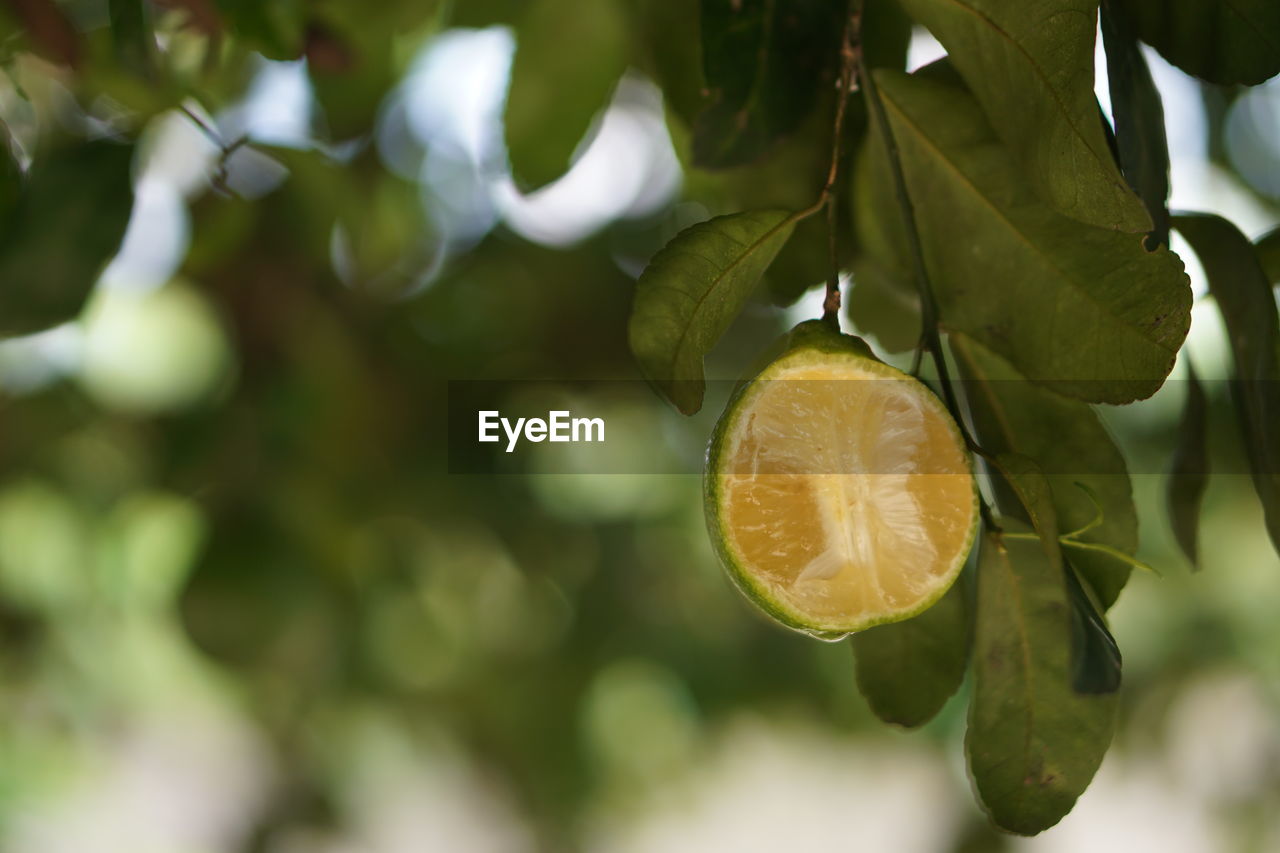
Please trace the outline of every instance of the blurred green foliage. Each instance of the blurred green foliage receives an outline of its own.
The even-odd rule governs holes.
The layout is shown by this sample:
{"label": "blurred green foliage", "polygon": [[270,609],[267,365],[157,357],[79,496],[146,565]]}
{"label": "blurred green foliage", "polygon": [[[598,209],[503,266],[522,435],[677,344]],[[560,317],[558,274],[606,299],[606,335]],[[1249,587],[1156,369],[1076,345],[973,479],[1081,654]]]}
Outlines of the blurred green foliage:
{"label": "blurred green foliage", "polygon": [[[857,694],[849,646],[820,644],[765,623],[727,584],[705,541],[698,475],[552,475],[529,470],[489,475],[450,474],[446,448],[448,380],[639,378],[625,335],[638,268],[679,230],[706,217],[764,205],[796,209],[816,197],[830,151],[826,105],[747,169],[693,170],[694,116],[706,103],[689,4],[678,0],[611,0],[601,58],[569,45],[540,46],[541,68],[515,47],[516,86],[548,85],[572,58],[661,83],[667,132],[646,142],[682,165],[666,197],[608,215],[576,239],[536,241],[500,205],[502,179],[510,179],[502,137],[483,139],[484,115],[469,129],[412,105],[432,52],[457,33],[524,32],[531,4],[487,0],[270,2],[73,0],[0,4],[0,206],[0,330],[48,332],[0,344],[0,849],[31,850],[87,785],[107,792],[111,758],[128,755],[129,735],[169,720],[195,740],[210,708],[233,719],[255,759],[214,792],[239,810],[193,850],[306,851],[354,834],[391,796],[373,777],[415,760],[459,788],[497,788],[541,850],[578,849],[599,815],[637,815],[719,756],[742,719],[808,726],[832,741],[895,743]],[[1188,576],[1159,514],[1161,476],[1134,477],[1144,557],[1170,568],[1163,579],[1136,578],[1113,613],[1127,659],[1121,747],[1165,747],[1173,698],[1199,678],[1238,670],[1258,684],[1272,723],[1280,696],[1279,574],[1246,475],[1216,476],[1204,500],[1201,574]],[[826,276],[826,231],[816,220],[804,224],[708,361],[708,375],[734,378],[789,322],[769,303],[794,301]],[[592,79],[564,120],[520,125],[533,184],[548,183],[595,132],[615,87]],[[1105,417],[1136,472],[1159,472],[1173,445],[1180,391],[1175,383],[1148,402]],[[720,399],[689,423],[654,399],[589,401],[649,428],[664,454],[698,460]],[[1275,772],[1213,807],[1261,838],[1280,791]],[[1206,382],[1210,451],[1224,470],[1242,471],[1223,383]],[[918,737],[947,764],[958,756],[967,686]],[[952,850],[992,850],[1006,845],[968,804],[953,823]],[[907,29],[894,4],[870,4],[884,18],[880,65],[903,65]],[[480,102],[475,75],[506,78],[501,54],[488,66],[453,65],[444,75],[462,102]],[[158,182],[168,188],[178,237],[138,213]],[[247,106],[273,73],[298,73],[301,101],[270,92],[256,113]],[[283,113],[301,115],[300,139],[254,135]],[[839,212],[841,256],[853,253],[852,202]],[[1210,336],[1197,363],[1205,377],[1223,342]],[[98,278],[133,211],[126,251]],[[845,131],[860,140],[866,121],[853,107]],[[9,207],[21,192],[38,193],[28,214]],[[1240,189],[1276,221],[1276,202]],[[113,164],[81,175],[79,165],[100,155]],[[151,276],[166,245],[178,260]],[[869,299],[857,264],[854,305]],[[1222,137],[1220,113],[1206,134]]]}

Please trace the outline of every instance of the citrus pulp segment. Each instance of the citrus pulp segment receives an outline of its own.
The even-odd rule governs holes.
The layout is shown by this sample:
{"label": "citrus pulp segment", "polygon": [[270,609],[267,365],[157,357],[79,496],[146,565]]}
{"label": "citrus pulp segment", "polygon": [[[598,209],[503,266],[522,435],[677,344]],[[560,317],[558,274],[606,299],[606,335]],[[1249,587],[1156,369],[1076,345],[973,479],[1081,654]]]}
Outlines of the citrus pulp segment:
{"label": "citrus pulp segment", "polygon": [[706,498],[712,538],[735,581],[749,597],[785,625],[821,636],[836,636],[912,616],[936,601],[956,578],[973,543],[978,521],[977,493],[962,436],[942,404],[923,384],[891,367],[854,351],[802,346],[781,357],[744,388],[730,404],[713,437],[708,459]]}

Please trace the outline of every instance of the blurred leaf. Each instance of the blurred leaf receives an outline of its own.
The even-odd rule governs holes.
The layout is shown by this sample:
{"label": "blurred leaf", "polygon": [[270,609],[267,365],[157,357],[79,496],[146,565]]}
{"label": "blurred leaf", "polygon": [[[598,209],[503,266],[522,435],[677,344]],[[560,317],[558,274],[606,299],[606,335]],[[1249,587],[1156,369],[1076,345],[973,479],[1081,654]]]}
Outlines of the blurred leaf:
{"label": "blurred leaf", "polygon": [[694,140],[694,163],[703,168],[721,168],[748,163],[762,155],[775,141],[797,129],[816,105],[818,94],[833,81],[847,4],[822,0],[791,0],[782,4],[773,0],[703,0],[701,22],[704,76],[712,101],[697,118]]}
{"label": "blurred leaf", "polygon": [[1026,461],[1001,456],[1002,468],[1039,523],[1039,540],[986,533],[980,551],[974,654],[974,688],[966,737],[967,764],[982,802],[997,826],[1029,836],[1056,824],[1071,808],[1092,779],[1109,744],[1116,720],[1116,696],[1083,695],[1074,688],[1076,673],[1072,652],[1072,611],[1051,508],[1049,486]]}
{"label": "blurred leaf", "polygon": [[700,410],[704,392],[703,359],[740,311],[758,281],[792,233],[796,217],[784,210],[761,210],[723,216],[693,226],[681,232],[655,256],[637,282],[635,301],[629,327],[629,341],[645,377],[685,415]]}
{"label": "blurred leaf", "polygon": [[0,222],[6,222],[22,194],[23,184],[23,176],[18,163],[13,154],[8,128],[0,123]]}
{"label": "blurred leaf", "polygon": [[[1035,197],[982,116],[974,99],[936,70],[920,76],[878,71],[877,78],[901,156],[911,197],[924,202],[915,208],[927,266],[935,289],[944,328],[964,333],[1012,362],[1025,377],[1050,384],[1061,393],[1092,402],[1124,403],[1149,396],[1161,385],[1189,328],[1190,288],[1178,258],[1164,248],[1148,254],[1140,238],[1082,224],[1054,212]],[[894,219],[883,214],[877,218],[859,215],[860,243],[868,252],[891,252],[906,243],[893,233]],[[873,210],[893,211],[895,202],[886,185],[877,191]],[[905,262],[892,256],[882,262],[890,269],[905,268]],[[884,157],[879,144],[872,146],[873,157]],[[872,225],[887,232],[878,236],[868,233]]]}
{"label": "blurred leaf", "polygon": [[1233,395],[1256,490],[1264,510],[1268,532],[1275,547],[1280,551],[1280,325],[1275,296],[1250,241],[1229,221],[1211,214],[1179,214],[1174,217],[1175,227],[1191,245],[1204,267],[1210,290],[1222,314],[1234,358]]}
{"label": "blurred leaf", "polygon": [[853,635],[851,642],[856,657],[858,687],[877,717],[886,722],[910,728],[918,727],[934,717],[963,681],[969,658],[972,618],[962,576],[940,600],[922,613],[905,621],[879,626]]}
{"label": "blurred leaf", "polygon": [[1280,72],[1280,5],[1272,0],[1137,0],[1118,0],[1142,40],[1154,47],[1169,62],[1190,74],[1217,84],[1257,84]]}
{"label": "blurred leaf", "polygon": [[[74,24],[60,4],[51,0],[36,2],[25,2],[5,4],[12,10],[12,14],[25,38],[25,42],[35,54],[54,63],[78,68],[84,52],[80,36]],[[0,35],[9,35],[1,31]]]}
{"label": "blurred leaf", "polygon": [[1154,226],[1148,240],[1148,246],[1168,245],[1169,217],[1167,202],[1169,191],[1169,157],[1161,98],[1128,21],[1116,7],[1116,0],[1103,0],[1100,11],[1119,164],[1128,183],[1144,202]]}
{"label": "blurred leaf", "polygon": [[228,27],[248,46],[260,52],[270,60],[297,60],[303,54],[307,9],[306,0],[216,0],[216,5]]}
{"label": "blurred leaf", "polygon": [[1207,409],[1204,391],[1189,358],[1187,362],[1186,396],[1166,492],[1167,507],[1175,537],[1180,547],[1195,569],[1199,567],[1197,540],[1201,504],[1208,481],[1209,463],[1207,440]]}
{"label": "blurred leaf", "polygon": [[1273,284],[1280,284],[1280,228],[1276,228],[1259,238],[1255,244],[1255,250],[1263,267],[1267,279]]}
{"label": "blurred leaf", "polygon": [[861,43],[867,66],[871,68],[888,68],[900,70],[905,68],[913,21],[905,14],[898,0],[866,0],[863,4],[861,30]]}
{"label": "blurred leaf", "polygon": [[132,210],[133,198],[130,170],[133,147],[103,140],[71,144],[35,159],[20,194],[8,211],[0,212],[0,335],[30,334],[72,319],[80,310],[102,268],[120,246]]}
{"label": "blurred leaf", "polygon": [[[1125,459],[1093,410],[1087,404],[1060,396],[1021,377],[1006,361],[963,334],[953,334],[949,339],[961,377],[965,380],[965,394],[980,446],[990,453],[1016,453],[1035,461],[1050,485],[1055,513],[1062,527],[1073,531],[1088,525],[1101,512],[1101,521],[1081,536],[1082,541],[1106,544],[1132,555],[1138,545],[1138,521]],[[1129,565],[1096,552],[1073,553],[1072,561],[1096,591],[1104,608],[1112,605],[1129,577]],[[997,480],[996,498],[1002,512],[1026,519],[1015,496]]]}
{"label": "blurred leaf", "polygon": [[109,0],[110,23],[115,50],[120,62],[137,74],[149,76],[154,72],[155,42],[148,6],[143,0]]}
{"label": "blurred leaf", "polygon": [[662,90],[664,103],[685,125],[692,126],[701,107],[703,99],[703,79],[699,39],[699,5],[689,0],[629,0],[635,19],[636,60],[641,70],[653,79]]}
{"label": "blurred leaf", "polygon": [[330,137],[339,141],[370,133],[386,96],[398,81],[405,65],[423,43],[444,25],[451,5],[441,0],[406,0],[372,5],[362,0],[328,0],[313,7],[306,33],[305,55],[315,97],[324,112]]}
{"label": "blurred leaf", "polygon": [[535,0],[528,4],[515,30],[516,48],[505,112],[505,136],[514,178],[522,188],[533,189],[548,183],[567,172],[574,153],[586,135],[597,115],[605,106],[627,62],[629,44],[627,19],[616,0],[596,0],[587,4],[573,0]]}
{"label": "blurred leaf", "polygon": [[997,134],[1006,143],[1038,194],[1058,211],[1088,224],[1129,232],[1149,232],[1152,223],[1138,198],[1130,191],[1109,152],[1094,93],[1094,49],[1098,0],[1060,0],[1050,3],[1010,3],[1003,0],[901,0],[908,13],[938,38],[986,113]]}

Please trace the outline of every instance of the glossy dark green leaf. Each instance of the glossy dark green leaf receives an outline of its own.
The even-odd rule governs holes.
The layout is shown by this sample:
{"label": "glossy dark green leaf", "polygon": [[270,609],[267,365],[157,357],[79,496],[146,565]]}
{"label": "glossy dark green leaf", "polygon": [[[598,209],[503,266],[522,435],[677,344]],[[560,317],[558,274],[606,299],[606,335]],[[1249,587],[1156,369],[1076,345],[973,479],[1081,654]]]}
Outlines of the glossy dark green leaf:
{"label": "glossy dark green leaf", "polygon": [[1100,14],[1119,163],[1125,178],[1144,203],[1153,223],[1147,246],[1168,245],[1169,213],[1167,205],[1170,169],[1162,100],[1128,21],[1116,6],[1116,0],[1103,0]]}
{"label": "glossy dark green leaf", "polygon": [[[1034,195],[970,95],[938,72],[912,75],[881,71],[876,77],[901,157],[921,236],[925,258],[945,329],[963,332],[1007,359],[1027,378],[1051,384],[1058,392],[1092,402],[1124,403],[1151,395],[1165,379],[1189,327],[1191,292],[1179,259],[1165,249],[1145,252],[1142,237],[1085,225],[1055,212]],[[906,246],[889,211],[896,209],[892,192],[884,185],[872,188],[879,217],[857,216],[861,246],[878,260]],[[867,239],[868,219],[888,235]],[[905,261],[891,256],[883,261],[886,268],[905,268]],[[872,157],[884,157],[878,145],[872,146]],[[872,172],[884,175],[887,165]]]}
{"label": "glossy dark green leaf", "polygon": [[121,63],[136,73],[150,75],[154,68],[155,39],[148,5],[142,0],[109,0],[110,21],[114,46]]}
{"label": "glossy dark green leaf", "polygon": [[104,265],[118,250],[132,210],[133,196],[130,170],[133,148],[103,140],[79,143],[49,152],[34,162],[19,193],[0,223],[0,335],[31,334],[74,318],[80,310]]}
{"label": "glossy dark green leaf", "polygon": [[1234,225],[1219,216],[1204,214],[1182,214],[1174,216],[1174,224],[1199,257],[1209,282],[1209,288],[1223,316],[1234,359],[1232,390],[1255,487],[1264,510],[1268,532],[1274,545],[1280,551],[1280,325],[1275,296],[1251,243]]}
{"label": "glossy dark green leaf", "polygon": [[846,4],[824,0],[703,0],[701,20],[704,77],[711,101],[695,122],[694,163],[704,168],[722,168],[750,162],[767,151],[776,140],[798,129],[815,105],[820,91],[834,82]]}
{"label": "glossy dark green leaf", "polygon": [[1109,151],[1094,96],[1094,52],[1097,0],[1061,0],[1011,3],[1006,0],[902,0],[907,12],[936,36],[986,112],[997,134],[1007,145],[1038,194],[1060,212],[1091,225],[1131,232],[1149,232],[1152,223],[1142,204],[1126,184]]}
{"label": "glossy dark green leaf", "polygon": [[1218,84],[1256,84],[1280,72],[1280,4],[1268,0],[1118,0],[1142,40],[1153,46],[1168,61],[1188,73]]}
{"label": "glossy dark green leaf", "polygon": [[529,190],[550,182],[566,172],[575,152],[609,98],[627,64],[629,44],[626,16],[616,0],[583,3],[576,0],[535,0],[525,7],[515,30],[516,48],[504,117],[506,142],[514,177],[520,186]]}
{"label": "glossy dark green leaf", "polygon": [[1069,812],[1092,779],[1109,745],[1116,722],[1116,696],[1081,693],[1076,689],[1077,669],[1072,632],[1073,609],[1054,527],[1048,483],[1024,462],[1002,456],[1002,469],[1042,524],[1036,539],[985,533],[979,563],[974,651],[974,688],[965,743],[969,769],[981,801],[995,823],[1008,831],[1030,835],[1051,827]]}
{"label": "glossy dark green leaf", "polygon": [[1186,394],[1166,494],[1167,507],[1173,531],[1180,548],[1195,568],[1199,568],[1198,551],[1198,530],[1201,504],[1208,481],[1209,466],[1206,399],[1202,386],[1189,359],[1187,363]]}
{"label": "glossy dark green leaf", "polygon": [[646,378],[685,414],[691,414],[701,408],[705,385],[702,360],[741,310],[754,287],[792,233],[795,219],[785,210],[763,210],[723,216],[693,226],[681,232],[655,256],[639,279],[629,329],[630,345]]}
{"label": "glossy dark green leaf", "polygon": [[1074,569],[1074,558],[1070,563],[1064,562],[1064,570],[1071,610],[1072,658],[1072,686],[1077,693],[1100,695],[1117,692],[1120,686],[1122,660],[1118,646],[1102,614],[1102,606]]}
{"label": "glossy dark green leaf", "polygon": [[[1125,459],[1090,405],[1058,395],[1021,377],[1006,361],[966,336],[954,333],[950,338],[979,444],[990,453],[1017,453],[1034,461],[1049,482],[1056,516],[1065,532],[1088,526],[1101,512],[1101,521],[1081,536],[1081,541],[1105,544],[1131,555],[1138,545],[1138,521]],[[1104,608],[1113,604],[1130,575],[1130,566],[1101,553],[1073,552],[1072,561],[1096,591]],[[1001,511],[1025,518],[1017,499],[999,483],[995,494]]]}
{"label": "glossy dark green leaf", "polygon": [[1259,238],[1255,244],[1255,250],[1263,267],[1267,279],[1273,284],[1280,284],[1280,228],[1276,228]]}
{"label": "glossy dark green leaf", "polygon": [[905,621],[875,627],[854,635],[851,640],[857,664],[857,682],[860,691],[877,717],[886,722],[910,728],[921,726],[933,718],[963,681],[969,658],[972,618],[962,577],[938,602],[922,613]]}
{"label": "glossy dark green leaf", "polygon": [[303,54],[308,4],[303,0],[215,0],[224,22],[245,44],[272,60],[296,60]]}

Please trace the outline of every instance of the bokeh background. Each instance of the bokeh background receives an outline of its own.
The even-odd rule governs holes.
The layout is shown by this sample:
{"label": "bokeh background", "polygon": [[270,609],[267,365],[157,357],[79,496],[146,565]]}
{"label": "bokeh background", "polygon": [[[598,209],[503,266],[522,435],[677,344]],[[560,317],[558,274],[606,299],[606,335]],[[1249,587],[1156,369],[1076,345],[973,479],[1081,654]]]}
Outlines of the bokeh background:
{"label": "bokeh background", "polygon": [[[344,96],[318,92],[310,63],[252,56],[214,95],[149,119],[135,163],[137,201],[125,241],[79,319],[42,334],[0,342],[0,850],[16,853],[414,853],[418,851],[650,853],[808,849],[863,851],[1274,851],[1280,846],[1280,561],[1267,543],[1247,475],[1216,474],[1207,493],[1199,574],[1180,559],[1162,516],[1163,472],[1182,400],[1176,380],[1149,401],[1103,414],[1129,455],[1144,530],[1140,555],[1162,574],[1134,576],[1111,615],[1125,662],[1122,728],[1094,784],[1060,826],[1032,840],[997,835],[974,806],[962,760],[964,689],[925,730],[906,734],[877,723],[857,693],[848,644],[823,644],[766,624],[727,583],[707,546],[697,474],[545,474],[533,454],[504,474],[450,474],[445,432],[449,380],[637,379],[624,334],[634,279],[651,253],[682,227],[740,204],[743,181],[777,205],[807,204],[817,186],[779,186],[769,170],[712,176],[685,169],[688,130],[640,67],[628,72],[563,178],[524,194],[508,173],[501,121],[515,41],[508,24],[459,2],[449,20],[395,33],[385,76],[352,74]],[[1206,88],[1147,52],[1165,107],[1173,167],[1172,207],[1223,213],[1254,237],[1280,224],[1280,82],[1237,93]],[[111,99],[72,99],[57,69],[26,56],[0,75],[0,112],[18,142],[50,123],[110,121]],[[732,379],[779,331],[819,313],[820,291],[783,310],[772,302],[821,278],[823,256],[791,258],[714,354],[709,374]],[[720,405],[686,420],[649,395],[576,399],[652,442],[616,452],[696,459]],[[1202,377],[1226,378],[1228,355],[1215,311],[1196,306],[1189,347]],[[1220,471],[1242,471],[1223,386],[1210,382],[1212,446]],[[910,39],[910,69],[942,55],[922,30]],[[800,144],[781,153],[821,172],[826,163]],[[1205,284],[1193,256],[1182,251],[1199,296]],[[373,134],[351,133],[367,115]]]}

